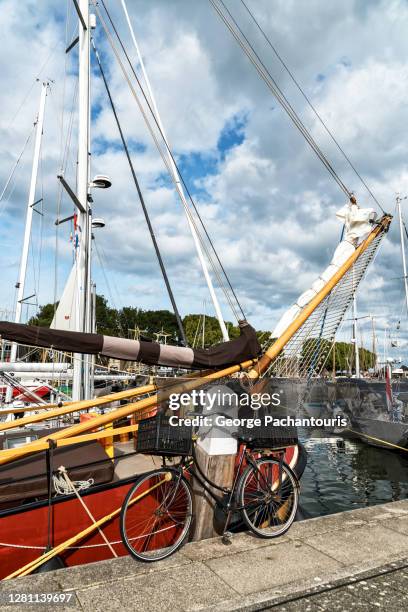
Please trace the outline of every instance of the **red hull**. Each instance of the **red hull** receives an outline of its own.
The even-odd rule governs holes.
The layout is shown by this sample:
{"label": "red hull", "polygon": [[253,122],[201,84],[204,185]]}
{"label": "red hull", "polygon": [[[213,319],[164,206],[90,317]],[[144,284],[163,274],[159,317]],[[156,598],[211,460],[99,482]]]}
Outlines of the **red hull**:
{"label": "red hull", "polygon": [[[19,511],[0,518],[0,578],[3,578],[41,555],[47,545],[48,537],[47,531],[48,517],[48,507],[45,505],[40,507]],[[53,524],[53,546],[63,542],[90,525],[90,520],[77,498],[55,503],[52,508]],[[112,554],[100,534],[96,531],[76,544],[62,555],[63,560],[68,566],[79,565],[112,558]],[[95,492],[84,497],[85,502],[95,519],[99,519],[120,507],[132,483],[128,483],[120,486],[107,488],[99,492]],[[119,528],[119,514],[105,525],[103,531],[119,556],[128,554],[122,543]]]}

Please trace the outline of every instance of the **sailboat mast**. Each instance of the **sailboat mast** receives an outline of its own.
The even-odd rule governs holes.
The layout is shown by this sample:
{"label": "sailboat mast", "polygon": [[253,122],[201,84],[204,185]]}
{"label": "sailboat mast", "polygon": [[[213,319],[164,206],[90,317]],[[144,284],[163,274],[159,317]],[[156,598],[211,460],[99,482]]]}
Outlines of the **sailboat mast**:
{"label": "sailboat mast", "polygon": [[[19,279],[16,285],[17,291],[17,295],[15,313],[15,322],[20,324],[21,320],[22,310],[24,299],[25,287],[29,250],[31,235],[33,211],[34,210],[37,179],[43,130],[44,115],[46,99],[49,83],[43,81],[41,91],[39,109],[36,124],[36,131],[33,160],[29,193],[27,204],[26,220],[23,245],[20,266]],[[15,362],[17,355],[17,344],[13,343],[11,349],[10,358],[10,362]],[[12,395],[12,389],[8,388],[5,401],[10,402]]]}
{"label": "sailboat mast", "polygon": [[399,221],[400,231],[401,254],[402,258],[403,274],[405,293],[405,297],[407,312],[408,314],[408,286],[407,271],[406,262],[405,247],[404,232],[402,214],[401,205],[401,201],[407,199],[406,195],[403,199],[397,194],[396,201]]}
{"label": "sailboat mast", "polygon": [[163,126],[156,102],[140,51],[130,19],[127,9],[125,1],[121,0],[126,19],[135,48],[146,85],[147,91],[150,101],[151,107],[166,146],[166,153],[175,184],[185,212],[192,237],[203,272],[219,323],[224,341],[228,341],[229,337],[218,300],[201,246],[197,232],[191,219],[191,215],[182,185],[181,180],[172,156],[170,153],[171,149]]}
{"label": "sailboat mast", "polygon": [[372,333],[372,347],[373,359],[374,361],[372,366],[374,370],[374,374],[375,373],[377,366],[377,355],[376,350],[377,352],[376,344],[376,340],[375,321],[374,316],[371,315]]}
{"label": "sailboat mast", "polygon": [[[78,290],[78,297],[76,306],[79,315],[76,319],[78,332],[90,332],[90,312],[91,308],[90,297],[90,245],[91,217],[88,199],[89,187],[90,137],[90,50],[89,9],[88,0],[78,0],[75,4],[77,9],[79,21],[79,72],[78,95],[79,104],[78,121],[78,155],[76,195],[84,210],[78,210],[77,224],[79,231],[79,240],[76,255],[76,278]],[[85,355],[75,354],[74,358],[72,400],[77,401],[89,398],[90,391],[89,378],[89,358]]]}
{"label": "sailboat mast", "polygon": [[353,300],[353,336],[355,356],[355,374],[356,378],[360,378],[360,361],[359,356],[358,333],[358,326],[357,309],[356,296],[354,293]]}

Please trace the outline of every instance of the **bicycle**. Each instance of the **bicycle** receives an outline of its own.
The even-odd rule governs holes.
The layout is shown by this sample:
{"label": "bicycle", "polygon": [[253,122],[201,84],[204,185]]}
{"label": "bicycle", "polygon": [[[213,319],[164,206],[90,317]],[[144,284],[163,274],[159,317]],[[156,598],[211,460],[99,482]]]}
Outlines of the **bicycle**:
{"label": "bicycle", "polygon": [[[125,498],[120,515],[120,529],[123,542],[130,554],[139,561],[151,562],[163,559],[173,554],[187,541],[194,522],[194,500],[190,480],[196,479],[226,517],[222,537],[231,535],[227,531],[233,513],[240,512],[244,523],[257,536],[263,538],[273,538],[284,534],[290,527],[294,520],[298,506],[300,485],[296,475],[284,461],[285,448],[258,448],[258,442],[241,433],[236,435],[239,445],[238,464],[231,488],[222,487],[211,481],[202,471],[196,458],[195,441],[190,440],[190,448],[183,453],[179,464],[173,467],[165,465],[166,451],[162,449],[163,467],[141,475],[135,482]],[[215,494],[212,489],[220,491],[222,496]]]}

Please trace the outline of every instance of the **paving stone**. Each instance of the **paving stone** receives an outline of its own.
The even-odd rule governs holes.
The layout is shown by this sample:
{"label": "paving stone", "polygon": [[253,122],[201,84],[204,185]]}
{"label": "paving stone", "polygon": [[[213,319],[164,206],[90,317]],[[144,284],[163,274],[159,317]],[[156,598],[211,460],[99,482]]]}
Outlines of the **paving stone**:
{"label": "paving stone", "polygon": [[98,584],[105,584],[108,582],[135,575],[147,574],[169,568],[175,568],[192,562],[180,552],[178,552],[166,560],[150,563],[144,563],[128,556],[95,563],[58,570],[55,574],[55,578],[60,586],[60,590],[66,590],[75,589]]}
{"label": "paving stone", "polygon": [[190,543],[183,548],[183,555],[191,560],[199,560],[204,561],[208,559],[221,557],[235,554],[247,550],[257,549],[264,546],[276,545],[289,542],[289,538],[285,536],[280,537],[273,540],[263,539],[258,537],[251,533],[242,533],[238,534],[233,534],[230,544],[224,544],[221,537],[207,539],[197,542]]}
{"label": "paving stone", "polygon": [[[392,519],[385,520],[383,524],[387,528],[391,529],[405,535],[408,535],[408,516],[404,516],[402,517],[398,516],[398,518],[394,516]],[[388,516],[389,518],[389,513]]]}
{"label": "paving stone", "polygon": [[78,591],[78,598],[83,610],[88,611],[102,610],[108,612],[121,610],[121,612],[140,610],[144,612],[185,612],[198,609],[213,604],[236,597],[237,593],[217,576],[207,567],[199,563],[160,572],[140,575],[127,579],[121,579],[107,585],[101,585]]}
{"label": "paving stone", "polygon": [[30,592],[34,593],[49,592],[57,592],[61,591],[60,586],[56,577],[56,572],[50,572],[48,573],[36,574],[5,581],[6,580],[0,581],[0,593],[21,592]]}
{"label": "paving stone", "polygon": [[356,527],[364,526],[367,521],[363,520],[359,515],[355,517],[354,513],[346,512],[306,520],[294,523],[286,534],[290,539],[307,538],[314,535],[318,535],[348,528],[352,529]]}
{"label": "paving stone", "polygon": [[323,534],[304,539],[304,541],[320,551],[328,555],[344,564],[352,564],[361,563],[364,570],[364,562],[366,559],[370,562],[376,561],[380,562],[384,560],[392,560],[400,556],[405,556],[408,549],[408,537],[390,529],[386,529],[382,523],[377,524],[367,525],[350,530],[350,528]]}
{"label": "paving stone", "polygon": [[208,560],[204,563],[233,588],[240,593],[245,594],[267,590],[282,584],[299,581],[309,577],[313,580],[315,578],[322,580],[325,573],[338,567],[339,563],[327,556],[305,545],[298,549],[292,541],[278,545],[264,546],[255,550],[247,551],[231,556]]}

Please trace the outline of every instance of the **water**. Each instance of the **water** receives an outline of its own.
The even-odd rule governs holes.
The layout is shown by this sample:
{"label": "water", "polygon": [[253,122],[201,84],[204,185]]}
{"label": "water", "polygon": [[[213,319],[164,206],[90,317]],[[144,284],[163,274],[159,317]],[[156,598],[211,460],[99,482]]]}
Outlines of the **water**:
{"label": "water", "polygon": [[399,500],[408,498],[408,452],[403,454],[373,447],[358,440],[351,440],[338,438],[303,439],[308,455],[308,463],[301,480],[301,488],[300,507],[307,517],[315,517]]}

